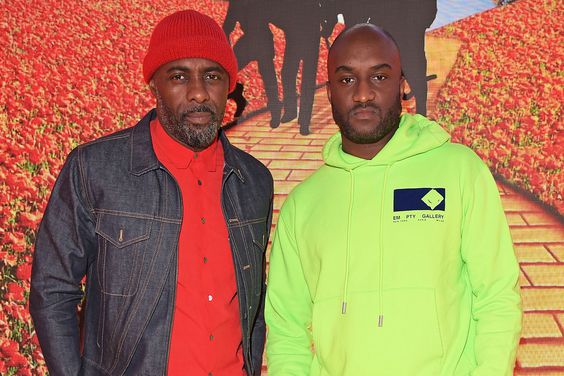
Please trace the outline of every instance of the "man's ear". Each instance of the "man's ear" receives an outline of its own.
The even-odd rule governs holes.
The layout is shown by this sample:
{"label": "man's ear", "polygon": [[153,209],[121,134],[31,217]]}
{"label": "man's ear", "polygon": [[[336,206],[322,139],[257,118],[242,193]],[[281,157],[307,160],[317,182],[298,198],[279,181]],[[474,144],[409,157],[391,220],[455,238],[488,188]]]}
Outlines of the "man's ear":
{"label": "man's ear", "polygon": [[331,92],[330,85],[329,81],[326,81],[326,91],[329,102],[331,102]]}
{"label": "man's ear", "polygon": [[405,76],[402,75],[400,79],[399,88],[400,94],[400,98],[402,98],[403,99],[405,95],[405,91],[406,81]]}
{"label": "man's ear", "polygon": [[149,83],[149,87],[151,91],[151,92],[156,98],[157,94],[157,90],[153,79],[151,79]]}

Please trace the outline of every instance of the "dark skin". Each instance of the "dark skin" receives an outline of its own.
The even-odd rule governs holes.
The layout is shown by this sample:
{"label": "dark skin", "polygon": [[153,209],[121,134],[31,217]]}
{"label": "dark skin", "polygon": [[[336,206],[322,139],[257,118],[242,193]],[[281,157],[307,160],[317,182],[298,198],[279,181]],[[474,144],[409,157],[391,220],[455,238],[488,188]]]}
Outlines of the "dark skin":
{"label": "dark skin", "polygon": [[365,159],[372,159],[389,141],[397,129],[401,110],[400,99],[405,89],[405,80],[402,74],[399,50],[391,39],[376,26],[369,24],[359,24],[343,32],[331,47],[328,58],[328,71],[327,94],[332,107],[334,118],[342,133],[342,148],[347,153]]}
{"label": "dark skin", "polygon": [[194,151],[201,151],[211,144],[216,137],[225,109],[229,86],[229,74],[217,63],[208,59],[198,58],[185,58],[170,62],[161,66],[154,74],[149,85],[151,90],[157,101],[157,115],[163,127],[168,134],[182,144]]}

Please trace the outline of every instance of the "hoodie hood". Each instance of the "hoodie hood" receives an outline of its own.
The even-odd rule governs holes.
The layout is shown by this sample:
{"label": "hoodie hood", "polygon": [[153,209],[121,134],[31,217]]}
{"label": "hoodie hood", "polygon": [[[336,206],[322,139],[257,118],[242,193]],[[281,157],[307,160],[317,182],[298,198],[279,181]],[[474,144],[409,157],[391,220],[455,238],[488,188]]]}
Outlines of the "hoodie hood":
{"label": "hoodie hood", "polygon": [[341,152],[342,148],[342,137],[340,131],[332,136],[324,146],[322,154],[325,163],[330,166],[350,170],[366,164],[383,165],[390,164],[430,150],[439,147],[450,140],[450,135],[435,122],[428,119],[420,115],[406,114],[401,115],[399,127],[391,139],[377,155],[372,160],[364,160],[358,159],[353,162],[344,159]]}

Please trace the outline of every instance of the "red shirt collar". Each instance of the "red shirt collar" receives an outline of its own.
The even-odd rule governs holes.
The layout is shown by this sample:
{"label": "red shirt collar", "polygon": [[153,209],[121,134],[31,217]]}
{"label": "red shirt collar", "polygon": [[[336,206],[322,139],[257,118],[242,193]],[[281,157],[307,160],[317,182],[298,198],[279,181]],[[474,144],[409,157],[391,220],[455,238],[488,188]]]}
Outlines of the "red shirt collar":
{"label": "red shirt collar", "polygon": [[217,136],[210,146],[202,151],[196,152],[190,149],[173,138],[165,131],[157,117],[150,124],[150,129],[154,147],[160,151],[156,154],[163,159],[162,163],[166,165],[169,163],[175,167],[181,169],[185,169],[196,164],[208,171],[212,172],[219,168],[223,168],[223,147],[217,147],[221,144]]}

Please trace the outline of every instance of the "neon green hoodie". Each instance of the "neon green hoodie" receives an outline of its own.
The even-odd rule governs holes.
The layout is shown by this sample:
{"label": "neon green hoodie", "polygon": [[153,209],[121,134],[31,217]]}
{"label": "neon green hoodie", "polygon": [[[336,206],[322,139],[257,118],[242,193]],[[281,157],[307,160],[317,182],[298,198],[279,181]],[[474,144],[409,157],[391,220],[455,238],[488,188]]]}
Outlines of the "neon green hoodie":
{"label": "neon green hoodie", "polygon": [[282,207],[272,247],[265,312],[268,329],[267,358],[269,376],[288,375],[376,375],[380,376],[423,375],[484,375],[499,376],[512,374],[522,317],[518,284],[518,266],[496,185],[486,165],[467,147],[449,142],[449,136],[440,126],[419,115],[403,115],[398,130],[385,147],[371,160],[360,159],[342,152],[339,132],[328,141],[323,151],[325,165],[293,190]]}

